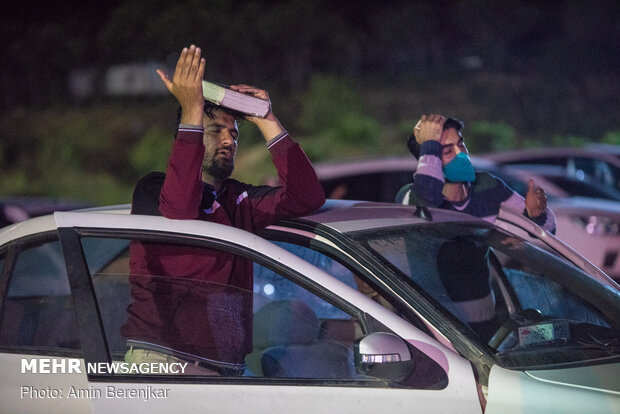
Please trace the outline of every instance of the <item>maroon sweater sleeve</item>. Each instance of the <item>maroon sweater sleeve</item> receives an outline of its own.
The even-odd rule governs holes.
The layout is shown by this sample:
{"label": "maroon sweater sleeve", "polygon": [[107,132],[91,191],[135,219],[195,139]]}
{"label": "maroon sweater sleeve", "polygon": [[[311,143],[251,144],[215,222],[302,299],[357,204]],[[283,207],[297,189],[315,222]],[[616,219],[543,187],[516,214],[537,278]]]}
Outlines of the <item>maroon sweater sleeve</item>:
{"label": "maroon sweater sleeve", "polygon": [[201,178],[202,164],[205,149],[202,142],[203,134],[203,129],[189,129],[179,128],[177,136],[173,144],[172,152],[169,159],[166,171],[166,177],[160,195],[159,209],[163,216],[173,219],[197,219],[199,215],[199,209],[203,187]]}
{"label": "maroon sweater sleeve", "polygon": [[325,201],[325,194],[311,163],[299,145],[290,138],[287,132],[269,144],[269,147],[281,186],[277,187],[266,188],[249,195],[249,200],[252,205],[254,227],[259,228],[267,226],[282,218],[302,216],[313,212],[322,206]]}

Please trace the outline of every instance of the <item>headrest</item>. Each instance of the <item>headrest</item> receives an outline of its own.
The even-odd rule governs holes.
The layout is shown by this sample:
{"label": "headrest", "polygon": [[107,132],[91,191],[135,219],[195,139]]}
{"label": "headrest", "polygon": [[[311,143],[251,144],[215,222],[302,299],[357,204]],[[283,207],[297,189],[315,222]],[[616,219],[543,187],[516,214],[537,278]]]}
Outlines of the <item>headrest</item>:
{"label": "headrest", "polygon": [[317,317],[313,310],[303,302],[296,300],[281,300],[268,303],[258,310],[254,316],[254,320],[253,341],[256,348],[265,349],[272,346],[301,344],[302,345],[311,343],[317,338],[319,330],[319,322]]}

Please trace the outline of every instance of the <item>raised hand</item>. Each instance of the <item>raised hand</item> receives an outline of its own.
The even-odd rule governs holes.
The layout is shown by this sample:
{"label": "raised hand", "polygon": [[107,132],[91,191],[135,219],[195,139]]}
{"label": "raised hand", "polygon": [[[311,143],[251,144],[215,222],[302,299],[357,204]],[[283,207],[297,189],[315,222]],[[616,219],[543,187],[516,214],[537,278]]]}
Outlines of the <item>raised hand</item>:
{"label": "raised hand", "polygon": [[240,84],[238,85],[230,85],[230,89],[238,92],[247,94],[270,102],[270,109],[267,115],[263,118],[251,116],[245,116],[247,120],[255,124],[261,131],[266,141],[268,141],[284,131],[283,128],[273,113],[270,100],[267,91],[251,86],[244,84]]}
{"label": "raised hand", "polygon": [[445,116],[438,114],[431,114],[429,115],[423,114],[414,128],[413,132],[417,142],[420,144],[431,140],[440,141],[443,130],[443,126],[446,120]]}
{"label": "raised hand", "polygon": [[205,59],[201,57],[201,49],[192,44],[189,48],[184,48],[181,53],[176,66],[172,81],[168,77],[162,70],[158,69],[157,72],[168,90],[175,96],[182,108],[182,114],[181,123],[196,125],[202,125],[203,121],[204,99],[202,91],[202,82],[204,74],[205,63]]}
{"label": "raised hand", "polygon": [[535,218],[541,215],[545,210],[547,206],[547,196],[543,188],[539,186],[534,183],[533,179],[529,179],[528,186],[528,191],[525,198],[525,204],[529,217]]}
{"label": "raised hand", "polygon": [[[269,101],[269,111],[265,118],[275,118],[272,112],[271,104],[268,93],[267,91],[249,85],[243,84],[236,85],[230,85],[230,89],[235,91],[249,95],[264,100]],[[250,116],[245,116],[249,121],[254,122],[259,118]],[[252,118],[257,118],[253,120]]]}

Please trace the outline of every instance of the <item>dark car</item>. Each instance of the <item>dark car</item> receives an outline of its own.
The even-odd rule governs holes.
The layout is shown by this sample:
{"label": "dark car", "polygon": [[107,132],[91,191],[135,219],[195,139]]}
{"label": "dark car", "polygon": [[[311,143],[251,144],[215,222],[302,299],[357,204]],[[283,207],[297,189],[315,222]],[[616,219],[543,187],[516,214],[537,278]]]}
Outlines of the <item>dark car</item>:
{"label": "dark car", "polygon": [[23,221],[27,219],[52,213],[55,211],[65,211],[91,207],[94,205],[85,201],[76,200],[61,198],[56,198],[29,196],[15,196],[13,197],[4,197],[0,198],[0,228],[12,224]]}

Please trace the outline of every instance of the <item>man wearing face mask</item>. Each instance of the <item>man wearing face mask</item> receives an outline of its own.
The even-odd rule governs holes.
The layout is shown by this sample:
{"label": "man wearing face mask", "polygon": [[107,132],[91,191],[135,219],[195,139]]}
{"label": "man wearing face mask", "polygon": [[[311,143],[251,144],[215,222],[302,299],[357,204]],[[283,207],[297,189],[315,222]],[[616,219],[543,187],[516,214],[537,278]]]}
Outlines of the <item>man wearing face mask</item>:
{"label": "man wearing face mask", "polygon": [[[436,114],[422,115],[407,143],[409,150],[419,160],[413,183],[402,187],[395,199],[398,203],[434,207],[463,212],[494,223],[501,207],[523,212],[526,216],[550,232],[555,233],[555,217],[547,205],[547,198],[543,189],[530,180],[528,191],[525,198],[514,191],[501,180],[486,172],[474,172],[462,134],[464,127],[463,121]],[[499,327],[491,285],[488,249],[471,240],[457,240],[445,243],[438,253],[437,270],[446,291],[458,313],[457,317],[466,324],[486,343]]]}
{"label": "man wearing face mask", "polygon": [[404,204],[421,205],[459,211],[494,222],[501,207],[523,212],[525,216],[552,233],[555,233],[555,218],[552,211],[547,206],[547,198],[545,192],[530,179],[529,186],[525,199],[509,187],[501,180],[486,172],[475,172],[468,155],[462,132],[464,125],[462,121],[437,114],[422,115],[407,143],[409,150],[419,160],[413,183],[402,187],[396,197],[396,202]]}

